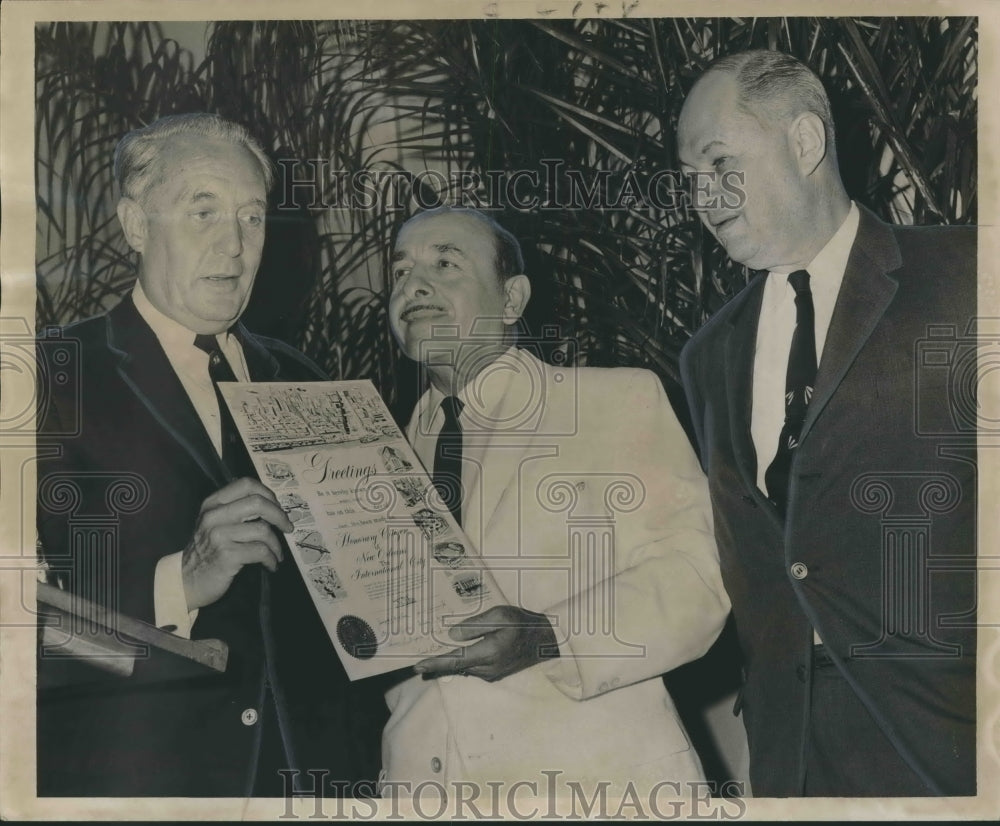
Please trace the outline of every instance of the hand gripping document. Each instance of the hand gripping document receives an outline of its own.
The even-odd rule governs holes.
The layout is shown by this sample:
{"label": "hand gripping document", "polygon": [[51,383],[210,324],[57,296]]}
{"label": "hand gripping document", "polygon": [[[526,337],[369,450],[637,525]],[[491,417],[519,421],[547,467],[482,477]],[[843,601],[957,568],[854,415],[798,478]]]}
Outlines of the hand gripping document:
{"label": "hand gripping document", "polygon": [[456,647],[446,632],[449,626],[506,601],[473,547],[454,520],[370,381],[218,384],[263,483],[272,489],[295,527],[287,542],[322,620],[352,681],[391,671]]}

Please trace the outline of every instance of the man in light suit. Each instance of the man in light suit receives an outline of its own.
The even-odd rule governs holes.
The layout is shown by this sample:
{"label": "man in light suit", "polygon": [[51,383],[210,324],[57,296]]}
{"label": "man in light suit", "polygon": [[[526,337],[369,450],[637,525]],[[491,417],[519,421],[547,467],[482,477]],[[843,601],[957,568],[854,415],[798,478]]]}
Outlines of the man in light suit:
{"label": "man in light suit", "polygon": [[[682,354],[682,372],[712,496],[721,564],[745,658],[742,710],[750,746],[750,775],[755,796],[963,795],[975,793],[975,431],[954,415],[963,402],[961,383],[953,381],[976,302],[976,238],[974,228],[889,226],[849,199],[840,179],[828,99],[818,78],[798,60],[777,52],[753,51],[720,59],[695,83],[681,111],[678,140],[682,168],[694,177],[699,217],[735,261],[762,272],[695,335]],[[928,339],[937,361],[921,357]]]}
{"label": "man in light suit", "polygon": [[[135,289],[107,314],[65,327],[57,341],[74,343],[79,356],[80,396],[55,382],[39,422],[39,536],[50,573],[66,590],[191,639],[219,638],[230,647],[226,673],[191,672],[163,655],[138,660],[132,677],[79,683],[40,693],[38,716],[39,795],[279,796],[287,789],[280,769],[325,770],[325,794],[351,794],[353,782],[377,777],[379,736],[385,705],[369,688],[350,685],[280,535],[293,527],[271,491],[257,480],[215,392],[220,367],[236,380],[310,380],[324,377],[306,357],[283,343],[253,335],[238,322],[251,294],[263,247],[266,201],[273,174],[268,157],[243,127],[206,113],[170,116],[124,136],[116,151],[115,170],[122,194],[117,211],[127,242],[141,257]],[[112,535],[86,539],[87,524],[113,524]],[[44,341],[39,351],[50,376],[59,372]],[[58,663],[43,656],[39,663],[40,678]]]}
{"label": "man in light suit", "polygon": [[[392,714],[383,736],[384,795],[412,793],[422,783],[455,794],[454,782],[472,783],[488,797],[491,783],[505,794],[518,784],[522,794],[566,793],[576,787],[591,799],[595,793],[616,794],[702,778],[700,764],[658,675],[703,654],[721,629],[729,608],[719,577],[704,477],[657,378],[646,370],[552,367],[514,344],[513,332],[531,293],[517,241],[493,220],[473,210],[443,208],[415,216],[401,229],[394,249],[390,321],[404,352],[424,365],[431,384],[412,416],[407,435],[510,602],[464,622],[451,633],[464,647],[417,664],[417,674],[386,693]],[[449,492],[440,475],[448,447],[462,456]]]}

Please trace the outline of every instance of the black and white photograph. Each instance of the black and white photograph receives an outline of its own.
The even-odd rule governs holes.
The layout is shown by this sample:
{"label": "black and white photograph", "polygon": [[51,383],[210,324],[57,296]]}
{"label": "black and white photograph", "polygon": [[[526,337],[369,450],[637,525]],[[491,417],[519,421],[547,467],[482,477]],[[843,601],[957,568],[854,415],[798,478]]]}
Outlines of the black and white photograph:
{"label": "black and white photograph", "polygon": [[[0,9],[2,276],[0,299],[0,595],[0,817],[12,819],[726,819],[992,819],[1000,817],[1000,597],[995,460],[1000,441],[1000,301],[996,270],[1000,10],[984,0],[788,5],[673,2],[397,2],[373,10],[343,3],[13,2]],[[222,392],[226,383],[363,381],[387,438],[401,431],[413,454],[374,444],[365,476],[398,496],[418,547],[369,561],[420,588],[393,617],[434,615],[426,627],[363,625],[365,672],[354,671],[310,594],[335,602],[356,586],[348,548],[318,521],[288,460],[260,454],[257,471]],[[284,445],[309,428],[349,428],[346,410],[302,412],[259,404],[256,425]],[[474,608],[462,615],[442,611],[431,569]],[[379,665],[397,631],[417,640],[416,654]],[[419,460],[431,482],[415,488],[401,477]],[[392,526],[390,498],[369,524]]]}

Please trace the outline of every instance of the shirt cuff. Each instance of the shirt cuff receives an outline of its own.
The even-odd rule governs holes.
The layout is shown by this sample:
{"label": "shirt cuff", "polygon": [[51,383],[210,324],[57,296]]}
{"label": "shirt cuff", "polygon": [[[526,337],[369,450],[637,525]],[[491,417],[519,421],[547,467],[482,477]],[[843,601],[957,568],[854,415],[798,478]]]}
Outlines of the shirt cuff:
{"label": "shirt cuff", "polygon": [[182,576],[182,552],[177,552],[163,557],[158,561],[154,575],[154,614],[156,626],[185,638],[190,638],[192,627],[198,615],[198,610],[188,611]]}

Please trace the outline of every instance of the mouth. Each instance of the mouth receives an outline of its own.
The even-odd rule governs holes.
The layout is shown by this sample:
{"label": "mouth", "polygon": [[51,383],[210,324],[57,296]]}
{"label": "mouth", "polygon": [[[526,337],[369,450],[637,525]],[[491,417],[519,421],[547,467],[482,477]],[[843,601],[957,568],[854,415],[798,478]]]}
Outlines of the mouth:
{"label": "mouth", "polygon": [[440,316],[446,312],[444,308],[439,305],[425,304],[412,304],[402,311],[399,317],[401,321],[406,322]]}
{"label": "mouth", "polygon": [[200,281],[207,290],[216,293],[228,295],[238,292],[242,289],[242,282],[241,275],[235,274],[225,274],[217,273],[201,277]]}

